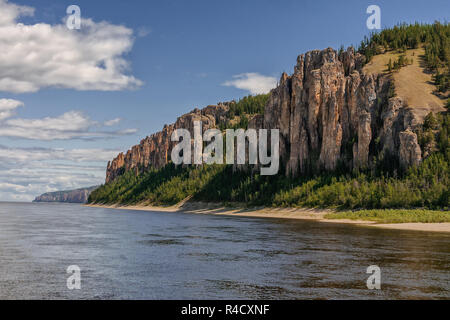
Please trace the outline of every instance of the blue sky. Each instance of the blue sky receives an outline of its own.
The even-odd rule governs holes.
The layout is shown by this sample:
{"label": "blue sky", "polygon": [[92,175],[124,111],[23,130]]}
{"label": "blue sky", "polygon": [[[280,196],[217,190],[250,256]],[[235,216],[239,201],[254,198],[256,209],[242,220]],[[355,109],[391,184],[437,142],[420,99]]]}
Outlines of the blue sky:
{"label": "blue sky", "polygon": [[[366,8],[373,4],[380,6],[382,27],[390,27],[400,22],[428,22],[448,20],[450,4],[449,0],[411,1],[330,1],[316,0],[312,1],[288,0],[209,1],[79,0],[74,1],[48,0],[33,1],[15,0],[0,0],[0,6],[16,5],[34,7],[34,13],[16,17],[12,25],[19,21],[31,27],[41,23],[47,24],[56,37],[35,37],[37,44],[25,45],[23,50],[29,50],[31,59],[36,59],[30,53],[37,48],[36,54],[49,54],[48,60],[42,56],[39,65],[23,68],[16,62],[8,62],[15,57],[0,56],[0,67],[11,69],[14,75],[25,72],[22,78],[37,86],[32,90],[23,89],[19,92],[2,83],[2,77],[7,78],[9,73],[0,71],[0,99],[10,99],[24,104],[14,108],[14,114],[0,122],[0,146],[12,155],[0,165],[0,200],[28,200],[42,192],[103,182],[106,159],[117,151],[124,151],[147,135],[161,129],[164,124],[174,122],[176,117],[197,107],[247,96],[249,91],[223,84],[240,74],[255,73],[265,77],[278,79],[283,71],[291,73],[298,55],[309,50],[358,44],[369,31],[366,26]],[[63,25],[67,7],[72,4],[79,5],[82,19],[91,19],[96,25],[104,21],[108,24],[96,38],[110,32],[120,32],[120,42],[131,42],[123,49],[119,43],[116,57],[121,59],[113,69],[115,80],[126,78],[126,83],[113,89],[106,76],[99,75],[99,82],[105,82],[104,86],[90,90],[91,85],[84,82],[89,69],[75,69],[73,86],[66,74],[57,77],[51,63],[64,43],[64,32],[83,32],[83,22],[80,30],[58,31],[56,26]],[[67,112],[65,119],[80,121],[80,127],[73,130],[108,133],[81,137],[77,134],[63,138],[41,136],[40,132],[29,130],[30,136],[15,133],[18,127],[39,130]],[[17,153],[22,150],[28,151],[36,166],[25,171],[26,159],[17,160]],[[103,156],[88,158],[65,157],[64,154],[75,154],[74,149]],[[32,158],[37,149],[50,154],[37,163]],[[40,73],[56,79],[50,83],[39,79]],[[129,64],[127,69],[117,71],[117,65],[124,61]],[[80,64],[90,63],[90,53],[86,53]],[[1,126],[16,126],[2,133]],[[0,44],[3,36],[0,12]],[[120,118],[107,126],[104,122]],[[55,176],[53,166],[57,167],[59,176]],[[52,158],[53,151],[58,155]],[[91,123],[83,128],[85,122]]]}

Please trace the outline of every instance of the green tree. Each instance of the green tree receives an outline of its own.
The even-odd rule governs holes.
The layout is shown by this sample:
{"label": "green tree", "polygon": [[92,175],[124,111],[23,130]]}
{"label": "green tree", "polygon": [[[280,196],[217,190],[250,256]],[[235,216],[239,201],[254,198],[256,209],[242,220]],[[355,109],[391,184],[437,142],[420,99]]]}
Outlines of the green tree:
{"label": "green tree", "polygon": [[435,130],[438,125],[438,123],[433,113],[431,112],[425,117],[424,121],[423,126],[425,130],[430,129]]}
{"label": "green tree", "polygon": [[388,64],[387,65],[389,73],[390,72],[391,72],[393,67],[392,64],[392,60],[390,57]]}

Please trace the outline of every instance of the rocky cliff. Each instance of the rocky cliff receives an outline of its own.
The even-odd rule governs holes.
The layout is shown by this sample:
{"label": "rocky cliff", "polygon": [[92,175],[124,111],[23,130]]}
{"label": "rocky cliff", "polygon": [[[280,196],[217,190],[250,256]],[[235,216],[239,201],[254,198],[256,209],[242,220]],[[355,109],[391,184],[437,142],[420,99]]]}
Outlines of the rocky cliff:
{"label": "rocky cliff", "polygon": [[128,170],[134,170],[138,172],[152,166],[157,169],[161,168],[169,162],[172,149],[175,145],[171,141],[172,132],[176,129],[188,129],[193,137],[194,121],[202,121],[203,132],[210,128],[214,128],[221,124],[225,124],[227,120],[227,113],[229,108],[228,103],[220,103],[217,105],[211,105],[201,109],[195,109],[189,113],[180,116],[174,124],[165,125],[162,131],[158,132],[147,137],[141,141],[139,145],[134,146],[124,154],[120,153],[114,160],[108,162],[106,174],[106,183],[113,181],[119,175]]}
{"label": "rocky cliff", "polygon": [[362,70],[364,57],[355,53],[351,48],[339,55],[332,48],[321,51],[311,51],[299,57],[292,76],[282,75],[279,86],[273,90],[264,114],[264,128],[279,128],[281,136],[280,143],[280,153],[286,166],[287,173],[295,175],[311,167],[333,171],[340,163],[349,168],[357,168],[368,167],[375,158],[379,159],[389,155],[396,157],[403,166],[418,164],[421,160],[421,152],[414,129],[416,122],[412,112],[399,97],[390,97],[391,80],[388,76],[365,74]]}
{"label": "rocky cliff", "polygon": [[[363,72],[364,57],[350,49],[339,54],[333,49],[329,48],[324,50],[315,50],[299,56],[292,75],[283,74],[277,87],[271,93],[263,115],[257,116],[250,120],[249,127],[253,128],[280,129],[280,156],[286,174],[297,175],[309,170],[333,170],[341,164],[349,169],[369,167],[375,162],[388,156],[397,159],[401,166],[405,167],[421,163],[422,156],[415,132],[416,119],[401,97],[394,97],[390,88],[392,79],[385,75],[367,74]],[[229,103],[222,103],[217,105],[195,110],[178,118],[174,124],[164,126],[163,130],[142,140],[140,144],[132,147],[126,154],[121,153],[107,165],[106,183],[110,182],[125,171],[132,170],[138,172],[150,166],[160,168],[168,163],[173,144],[170,140],[173,130],[179,128],[189,129],[192,134],[194,121],[199,120],[203,122],[203,130],[226,123]]]}
{"label": "rocky cliff", "polygon": [[54,202],[77,203],[86,203],[91,192],[98,188],[98,186],[93,186],[93,187],[77,189],[76,190],[62,191],[55,192],[45,193],[35,198],[34,202]]}

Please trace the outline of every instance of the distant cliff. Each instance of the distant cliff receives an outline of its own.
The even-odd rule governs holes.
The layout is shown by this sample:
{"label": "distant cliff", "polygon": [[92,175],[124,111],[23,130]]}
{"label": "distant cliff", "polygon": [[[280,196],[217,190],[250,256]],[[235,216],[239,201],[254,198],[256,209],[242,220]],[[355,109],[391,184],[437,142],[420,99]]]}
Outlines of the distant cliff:
{"label": "distant cliff", "polygon": [[77,190],[59,191],[55,192],[45,193],[35,198],[32,202],[54,202],[77,203],[86,203],[91,192],[98,188],[98,186],[92,186],[94,187],[75,189]]}

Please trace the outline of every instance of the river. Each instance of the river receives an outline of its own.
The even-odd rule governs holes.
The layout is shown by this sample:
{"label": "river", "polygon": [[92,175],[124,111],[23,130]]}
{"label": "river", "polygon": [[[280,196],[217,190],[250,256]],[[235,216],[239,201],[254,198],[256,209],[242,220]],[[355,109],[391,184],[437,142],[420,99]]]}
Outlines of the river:
{"label": "river", "polygon": [[[340,224],[295,220],[254,218],[93,208],[70,204],[20,203],[0,203],[0,299],[437,299],[450,298],[450,235],[442,233],[391,230]],[[368,290],[366,282],[369,276],[366,268],[375,264],[381,268],[381,290]],[[74,265],[80,268],[81,289],[69,290],[67,284],[67,268]]]}

